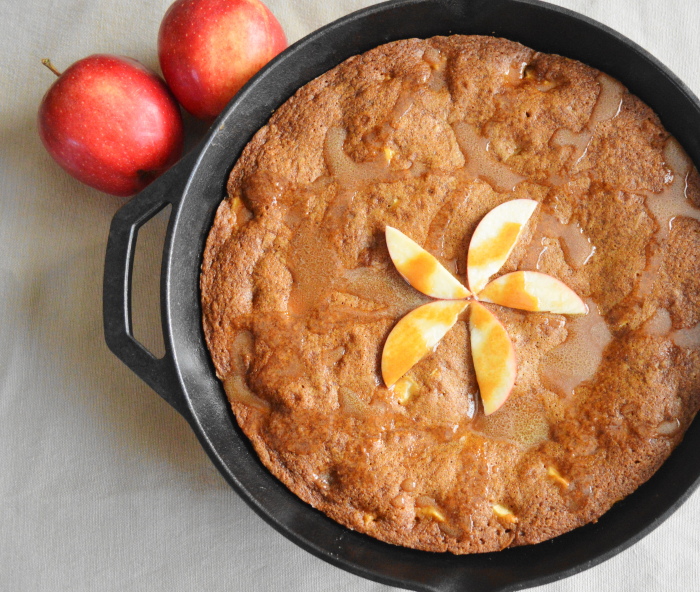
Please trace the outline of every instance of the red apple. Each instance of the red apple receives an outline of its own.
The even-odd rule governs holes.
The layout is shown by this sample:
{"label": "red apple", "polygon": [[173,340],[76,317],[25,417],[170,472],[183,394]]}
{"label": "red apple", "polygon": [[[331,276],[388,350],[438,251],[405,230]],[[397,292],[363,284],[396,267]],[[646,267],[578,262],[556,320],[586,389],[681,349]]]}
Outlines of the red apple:
{"label": "red apple", "polygon": [[287,47],[286,37],[278,21],[265,5],[258,0],[177,0],[166,13],[159,29],[158,48],[160,65],[167,83],[184,108],[196,117],[203,119],[211,119],[218,115],[237,92],[261,67]]}
{"label": "red apple", "polygon": [[41,138],[50,155],[72,176],[92,187],[113,195],[130,196],[141,190],[178,160],[183,150],[183,132],[182,119],[178,104],[161,79],[138,62],[129,58],[98,54],[79,60],[60,75],[44,96],[38,113],[38,125]]}

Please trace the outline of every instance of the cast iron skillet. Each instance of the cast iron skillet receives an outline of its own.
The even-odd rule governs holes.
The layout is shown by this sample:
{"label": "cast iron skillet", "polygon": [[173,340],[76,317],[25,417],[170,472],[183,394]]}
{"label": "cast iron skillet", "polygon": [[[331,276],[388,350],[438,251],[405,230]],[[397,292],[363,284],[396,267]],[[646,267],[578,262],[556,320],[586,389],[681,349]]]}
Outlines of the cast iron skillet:
{"label": "cast iron skillet", "polygon": [[[654,477],[628,498],[618,503],[595,524],[591,524],[541,544],[481,555],[457,556],[416,551],[388,545],[339,525],[296,498],[264,468],[236,424],[208,356],[201,327],[198,282],[204,244],[216,208],[224,195],[227,176],[243,147],[277,107],[301,86],[351,56],[392,40],[457,33],[496,35],[515,40],[537,50],[576,58],[617,78],[658,113],[667,129],[676,136],[696,163],[700,163],[700,102],[670,71],[634,43],[606,27],[570,11],[533,0],[402,0],[370,7],[336,21],[296,43],[261,71],[232,101],[212,127],[204,143],[161,178],[121,208],[112,221],[107,248],[104,281],[104,321],[107,344],[118,357],[185,417],[214,463],[234,489],[262,517],[285,536],[318,557],[351,572],[390,585],[426,592],[510,591],[547,583],[594,566],[630,546],[666,519],[700,484],[700,423],[694,421],[681,444]],[[134,339],[131,328],[131,273],[137,229],[170,203],[172,207],[162,260],[161,291],[162,324],[166,354],[158,360]]]}

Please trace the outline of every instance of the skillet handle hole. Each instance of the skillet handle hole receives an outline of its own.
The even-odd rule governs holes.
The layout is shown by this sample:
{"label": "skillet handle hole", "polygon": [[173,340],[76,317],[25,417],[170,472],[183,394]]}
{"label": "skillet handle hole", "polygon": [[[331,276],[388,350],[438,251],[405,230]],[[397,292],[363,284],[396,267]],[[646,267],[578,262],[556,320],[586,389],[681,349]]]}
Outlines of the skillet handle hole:
{"label": "skillet handle hole", "polygon": [[132,326],[133,337],[156,358],[160,359],[165,356],[165,349],[161,318],[160,286],[162,253],[172,206],[169,204],[139,228],[134,253],[131,296]]}

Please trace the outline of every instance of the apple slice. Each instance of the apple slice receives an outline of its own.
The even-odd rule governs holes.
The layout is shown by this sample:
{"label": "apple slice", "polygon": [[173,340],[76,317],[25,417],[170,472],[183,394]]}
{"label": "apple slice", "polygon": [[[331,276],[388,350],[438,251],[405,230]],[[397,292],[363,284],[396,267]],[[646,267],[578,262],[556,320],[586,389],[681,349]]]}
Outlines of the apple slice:
{"label": "apple slice", "polygon": [[490,415],[501,407],[509,395],[515,382],[516,372],[516,366],[515,353],[510,339],[504,327],[490,311],[480,304],[473,302],[469,320],[472,357],[485,415]]}
{"label": "apple slice", "polygon": [[479,300],[489,302],[512,308],[536,312],[551,312],[561,314],[579,315],[588,313],[588,308],[584,301],[572,290],[561,281],[553,277],[542,273],[530,271],[516,271],[502,276],[489,283],[479,294]]}
{"label": "apple slice", "polygon": [[466,301],[443,300],[429,303],[419,307],[410,312],[397,323],[388,336],[383,349],[381,365],[383,379],[387,387],[391,387],[407,372],[424,357],[434,349],[442,338],[456,322],[460,313],[470,304]]}
{"label": "apple slice", "polygon": [[498,272],[510,255],[527,222],[538,205],[537,201],[526,199],[516,199],[504,203],[496,207],[487,214],[477,226],[471,239],[468,252],[467,269],[469,287],[473,292],[478,294],[484,287],[492,275]]}
{"label": "apple slice", "polygon": [[434,298],[449,299],[461,299],[469,297],[470,293],[436,258],[399,230],[388,225],[385,231],[386,241],[390,256],[397,270],[411,286],[423,293]]}

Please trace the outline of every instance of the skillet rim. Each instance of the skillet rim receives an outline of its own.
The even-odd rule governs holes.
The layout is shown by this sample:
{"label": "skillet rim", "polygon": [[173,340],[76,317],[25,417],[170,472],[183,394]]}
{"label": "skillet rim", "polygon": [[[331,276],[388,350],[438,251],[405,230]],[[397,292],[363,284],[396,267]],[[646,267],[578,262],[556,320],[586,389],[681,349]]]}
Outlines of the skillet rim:
{"label": "skillet rim", "polygon": [[[649,482],[603,516],[597,525],[588,525],[539,545],[510,549],[494,554],[459,556],[435,554],[392,546],[351,531],[337,524],[299,500],[265,470],[235,423],[227,404],[222,411],[223,392],[217,382],[212,384],[213,372],[206,348],[202,351],[198,280],[203,248],[192,248],[192,244],[184,245],[191,229],[190,203],[201,198],[203,188],[212,188],[201,179],[218,168],[210,161],[231,134],[239,130],[236,119],[245,115],[260,117],[261,107],[246,106],[277,73],[303,50],[317,49],[322,40],[388,13],[419,7],[468,8],[472,13],[524,6],[535,14],[547,13],[564,17],[593,28],[625,46],[651,68],[659,71],[682,98],[694,107],[696,118],[700,123],[700,103],[677,77],[641,48],[611,29],[566,9],[533,0],[477,0],[462,2],[451,0],[400,0],[375,5],[353,13],[318,30],[293,45],[274,60],[244,87],[215,122],[192,163],[192,157],[186,159],[187,167],[178,165],[181,188],[171,215],[164,251],[162,281],[162,312],[165,344],[170,356],[173,388],[180,391],[172,397],[181,401],[180,411],[190,424],[207,452],[229,483],[254,510],[283,535],[320,558],[355,574],[384,583],[419,590],[455,590],[468,583],[471,590],[514,590],[547,583],[579,572],[612,557],[644,536],[669,516],[700,485],[700,465],[695,479],[688,482],[658,511],[646,517],[644,524],[613,545],[599,546],[591,556],[532,575],[514,578],[479,568],[475,563],[488,564],[501,570],[511,564],[533,562],[541,549],[555,547],[563,540],[585,529],[594,540],[605,535],[605,516],[618,514],[630,505],[628,501],[660,474],[680,449],[689,447],[688,436],[693,428],[696,442],[700,429],[695,421],[689,430],[684,441]],[[258,481],[231,469],[231,459],[242,454],[253,455],[253,476],[260,477],[260,467],[269,478]],[[219,401],[201,397],[202,387],[192,376],[204,355],[210,374],[204,386],[218,391]],[[319,545],[313,529],[297,532],[308,516],[312,516],[310,525],[340,536],[335,546]],[[403,558],[404,572],[378,567],[375,555],[385,553]],[[691,147],[683,134],[664,120],[664,124],[684,145],[696,163],[700,149],[696,141]],[[186,314],[196,319],[199,335],[191,322],[183,326],[181,317],[188,290],[197,302]],[[199,214],[199,223],[207,232],[198,238],[203,245],[214,213],[209,203],[208,217]],[[422,578],[409,568],[414,564],[423,569],[437,566],[439,573]],[[618,78],[645,102],[650,103],[630,82],[608,67],[607,72]],[[193,292],[191,283],[183,288],[183,276],[190,279],[194,270],[197,281]],[[315,70],[309,69],[296,75],[311,77],[299,83],[297,88],[311,79]],[[282,498],[287,505],[274,513],[269,508]],[[360,548],[354,559],[348,551],[347,541]],[[222,442],[220,437],[231,438],[231,428],[240,442]],[[329,57],[338,58],[336,64],[326,64],[322,72],[342,61],[339,51]],[[227,153],[229,171],[236,159]],[[370,48],[359,47],[345,58]],[[449,574],[444,571],[456,568],[460,573]],[[379,39],[373,46],[391,39]],[[215,200],[216,205],[223,195],[219,193]]]}

